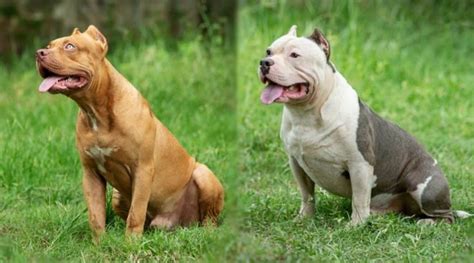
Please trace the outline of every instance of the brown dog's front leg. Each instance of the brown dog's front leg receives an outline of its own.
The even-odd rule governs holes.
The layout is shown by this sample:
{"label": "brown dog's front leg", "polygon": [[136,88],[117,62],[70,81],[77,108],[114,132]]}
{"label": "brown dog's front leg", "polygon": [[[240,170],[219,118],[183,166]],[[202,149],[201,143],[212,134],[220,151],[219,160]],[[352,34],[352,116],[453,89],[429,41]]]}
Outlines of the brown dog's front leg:
{"label": "brown dog's front leg", "polygon": [[88,209],[90,227],[93,232],[94,237],[94,241],[97,243],[100,237],[105,231],[106,211],[105,213],[106,199],[106,181],[102,177],[98,175],[94,172],[87,168],[84,168],[83,183],[83,190]]}
{"label": "brown dog's front leg", "polygon": [[132,199],[130,208],[129,213],[127,218],[127,222],[126,235],[141,235],[143,231],[146,217],[147,208],[150,196],[152,180],[154,169],[152,165],[140,165],[136,172],[133,180]]}

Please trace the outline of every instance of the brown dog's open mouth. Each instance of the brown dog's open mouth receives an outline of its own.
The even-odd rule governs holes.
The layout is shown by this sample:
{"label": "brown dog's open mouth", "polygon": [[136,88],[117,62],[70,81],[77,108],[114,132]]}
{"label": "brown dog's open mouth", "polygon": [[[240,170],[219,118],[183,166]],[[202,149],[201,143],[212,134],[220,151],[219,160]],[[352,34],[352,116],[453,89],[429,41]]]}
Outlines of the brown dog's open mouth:
{"label": "brown dog's open mouth", "polygon": [[296,83],[290,86],[284,86],[274,82],[266,78],[265,82],[267,85],[261,94],[260,98],[263,104],[270,104],[274,102],[287,102],[290,100],[294,100],[301,99],[307,95],[309,91],[308,83]]}
{"label": "brown dog's open mouth", "polygon": [[88,81],[85,77],[77,75],[60,75],[53,72],[41,65],[40,64],[39,69],[41,75],[44,79],[39,87],[39,92],[60,92],[84,87],[88,82]]}

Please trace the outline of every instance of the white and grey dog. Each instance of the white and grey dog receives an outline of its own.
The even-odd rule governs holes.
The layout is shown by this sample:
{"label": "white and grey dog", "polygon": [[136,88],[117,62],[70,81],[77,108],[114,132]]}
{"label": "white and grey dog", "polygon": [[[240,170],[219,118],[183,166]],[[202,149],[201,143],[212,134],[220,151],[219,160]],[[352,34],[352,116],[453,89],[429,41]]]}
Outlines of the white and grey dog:
{"label": "white and grey dog", "polygon": [[[336,195],[352,198],[352,209],[351,224],[358,224],[364,222],[371,212],[386,212],[393,211],[418,216],[430,222],[434,219],[444,219],[449,222],[453,221],[448,183],[437,163],[412,136],[394,124],[381,118],[360,100],[356,92],[329,61],[331,51],[329,43],[317,28],[310,37],[296,37],[296,26],[292,26],[289,32],[273,42],[267,50],[267,56],[260,61],[259,74],[261,80],[266,86],[261,95],[261,100],[265,105],[277,102],[284,103],[283,115],[280,135],[289,158],[290,167],[295,177],[302,195],[300,216],[312,216],[315,210],[314,193],[315,184]],[[463,217],[470,214],[457,210],[454,214]]]}

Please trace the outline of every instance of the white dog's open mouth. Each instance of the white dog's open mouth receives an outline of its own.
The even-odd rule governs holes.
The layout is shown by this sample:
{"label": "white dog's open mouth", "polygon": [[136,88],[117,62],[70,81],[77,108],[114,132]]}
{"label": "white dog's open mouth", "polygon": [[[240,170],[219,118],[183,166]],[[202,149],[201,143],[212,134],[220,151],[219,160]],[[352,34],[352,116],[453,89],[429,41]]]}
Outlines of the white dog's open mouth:
{"label": "white dog's open mouth", "polygon": [[284,86],[274,82],[268,79],[266,79],[267,86],[265,88],[262,92],[260,98],[262,103],[266,104],[270,104],[274,102],[280,102],[284,103],[292,100],[296,100],[304,98],[308,94],[309,90],[307,83],[296,83],[290,86]]}

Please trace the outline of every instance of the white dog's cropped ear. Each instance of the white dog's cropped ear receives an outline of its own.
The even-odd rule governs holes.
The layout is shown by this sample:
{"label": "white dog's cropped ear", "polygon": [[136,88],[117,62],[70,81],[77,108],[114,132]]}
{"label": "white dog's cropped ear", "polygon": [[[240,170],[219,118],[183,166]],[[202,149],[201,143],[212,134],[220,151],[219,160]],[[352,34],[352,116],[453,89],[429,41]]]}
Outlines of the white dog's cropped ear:
{"label": "white dog's cropped ear", "polygon": [[105,37],[94,25],[90,25],[84,33],[86,33],[91,36],[94,40],[96,40],[103,52],[104,57],[106,53],[107,53],[108,47],[107,41]]}
{"label": "white dog's cropped ear", "polygon": [[287,35],[295,37],[297,36],[297,31],[296,33],[297,27],[296,25],[292,25],[288,33],[287,34]]}
{"label": "white dog's cropped ear", "polygon": [[331,51],[329,42],[324,36],[320,30],[316,28],[312,34],[309,38],[310,39],[314,41],[321,47],[323,51],[326,55],[328,62],[329,60]]}

